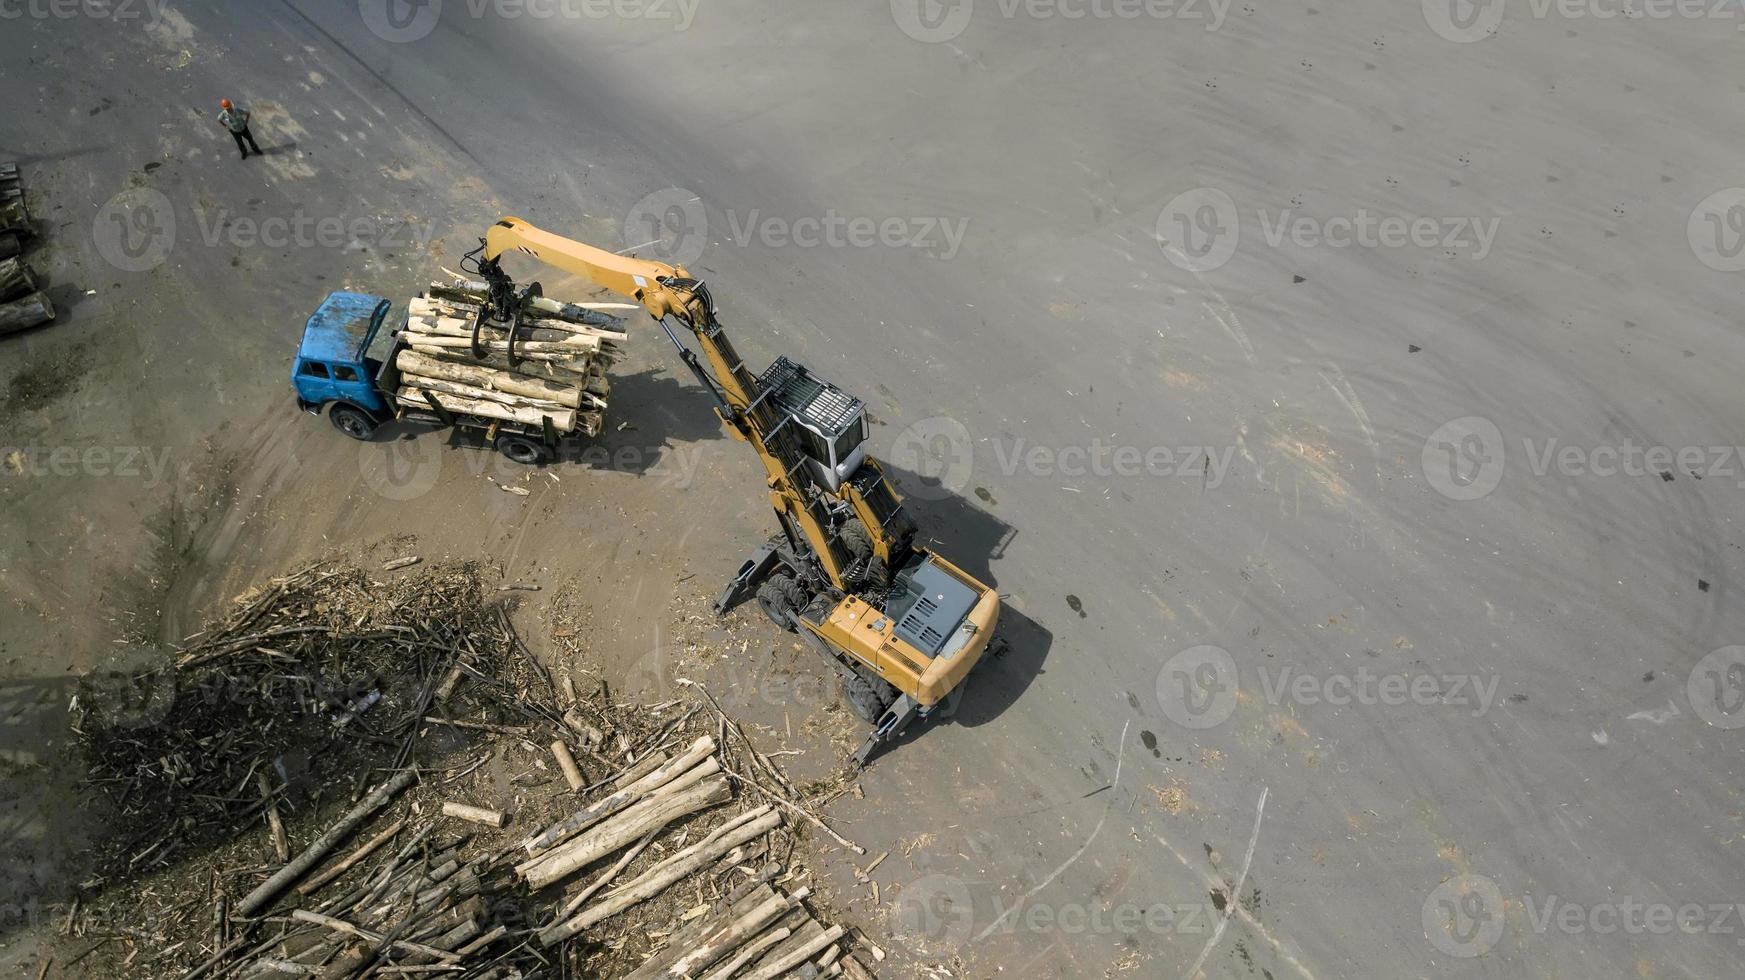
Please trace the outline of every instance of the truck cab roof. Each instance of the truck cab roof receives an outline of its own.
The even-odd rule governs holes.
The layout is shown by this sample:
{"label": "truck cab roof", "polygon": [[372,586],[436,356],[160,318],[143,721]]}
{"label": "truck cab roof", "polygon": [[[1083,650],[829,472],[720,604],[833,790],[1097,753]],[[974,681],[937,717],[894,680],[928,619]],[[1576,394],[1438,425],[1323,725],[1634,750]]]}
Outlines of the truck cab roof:
{"label": "truck cab roof", "polygon": [[388,300],[372,295],[348,292],[332,292],[307,321],[299,350],[299,358],[327,362],[356,363],[361,361],[390,304]]}

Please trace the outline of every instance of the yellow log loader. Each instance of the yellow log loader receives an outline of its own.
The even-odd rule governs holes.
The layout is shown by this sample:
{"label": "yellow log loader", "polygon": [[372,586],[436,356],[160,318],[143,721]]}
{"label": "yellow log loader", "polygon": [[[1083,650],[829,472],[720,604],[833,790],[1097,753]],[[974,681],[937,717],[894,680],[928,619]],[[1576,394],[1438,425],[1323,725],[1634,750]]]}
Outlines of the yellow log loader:
{"label": "yellow log loader", "polygon": [[[874,729],[853,756],[861,766],[916,718],[954,710],[966,677],[992,645],[1001,603],[995,590],[915,541],[917,528],[877,460],[868,454],[865,404],[787,357],[779,357],[760,374],[747,367],[727,337],[707,286],[678,266],[617,254],[549,233],[511,216],[492,225],[468,265],[488,285],[492,302],[478,313],[514,327],[524,304],[541,293],[537,282],[519,290],[499,262],[505,253],[518,251],[639,303],[661,327],[699,381],[717,399],[716,413],[731,436],[750,445],[762,462],[780,532],[743,564],[715,603],[720,614],[752,595],[775,625],[806,637],[841,676],[845,699]],[[702,356],[684,342],[675,327],[689,332]]]}

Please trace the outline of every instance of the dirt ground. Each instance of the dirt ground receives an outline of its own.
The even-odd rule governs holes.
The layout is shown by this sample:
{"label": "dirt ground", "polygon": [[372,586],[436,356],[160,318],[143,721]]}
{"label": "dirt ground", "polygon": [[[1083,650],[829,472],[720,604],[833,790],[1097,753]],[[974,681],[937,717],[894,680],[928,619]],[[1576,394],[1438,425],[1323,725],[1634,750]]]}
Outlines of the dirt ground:
{"label": "dirt ground", "polygon": [[[44,12],[0,21],[0,159],[18,159],[42,232],[32,252],[62,322],[0,343],[0,894],[27,896],[0,926],[0,969],[35,969],[95,829],[71,787],[63,711],[76,674],[172,642],[245,587],[321,553],[481,558],[526,592],[521,627],[552,658],[593,658],[613,681],[657,691],[701,670],[807,773],[827,772],[852,736],[829,685],[790,640],[744,614],[716,624],[706,600],[770,527],[758,470],[645,319],[616,373],[609,428],[591,455],[529,473],[438,435],[394,431],[360,446],[293,408],[287,364],[305,315],[333,288],[407,296],[504,213],[609,246],[677,248],[710,283],[748,360],[795,356],[868,399],[873,440],[937,547],[1002,591],[1012,653],[982,667],[957,719],[909,738],[830,814],[885,863],[880,901],[851,888],[866,915],[897,919],[905,892],[932,916],[901,923],[903,970],[948,961],[957,976],[1721,976],[1737,965],[1737,935],[1563,928],[1546,905],[1604,911],[1624,902],[1737,909],[1745,808],[1739,734],[1691,694],[1705,664],[1745,643],[1741,482],[1715,471],[1565,472],[1560,450],[1740,449],[1739,221],[1737,7],[1704,5],[1707,18],[1594,15],[1603,4],[1166,4],[1170,17],[1067,16],[1074,3],[652,3],[642,16],[541,16],[532,5],[184,1],[137,18]],[[1395,705],[1299,696],[1278,671],[1324,684],[1368,677],[1484,685],[1483,710],[1435,694]],[[1241,678],[1216,725],[1183,723],[1170,666],[1212,650]],[[1457,233],[1430,244],[1339,244],[1313,235],[1378,217],[1430,220]],[[795,240],[832,217],[898,221],[902,239],[869,247]],[[249,104],[264,155],[242,162],[213,119],[221,95]],[[1085,466],[1099,447],[1176,454],[1163,474]],[[1183,251],[1240,213],[1228,255],[1202,264]],[[1481,459],[1473,418],[1491,422],[1509,450]],[[1452,474],[1474,462],[1497,482],[1474,496]],[[525,265],[556,296],[575,286]]]}

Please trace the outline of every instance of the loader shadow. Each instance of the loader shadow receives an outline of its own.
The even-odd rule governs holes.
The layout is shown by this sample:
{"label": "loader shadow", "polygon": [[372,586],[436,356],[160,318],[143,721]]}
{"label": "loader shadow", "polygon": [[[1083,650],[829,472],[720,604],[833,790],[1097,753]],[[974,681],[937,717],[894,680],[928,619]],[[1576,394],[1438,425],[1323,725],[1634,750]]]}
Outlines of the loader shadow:
{"label": "loader shadow", "polygon": [[665,449],[724,438],[725,432],[713,411],[715,400],[700,388],[653,368],[635,373],[611,375],[611,385],[603,432],[599,435],[567,450],[560,462],[641,475],[662,464]]}
{"label": "loader shadow", "polygon": [[952,563],[988,585],[999,588],[990,567],[993,561],[1002,557],[1018,530],[987,510],[944,488],[937,482],[881,460],[880,465],[903,498],[903,505],[918,528],[917,542],[935,550]]}
{"label": "loader shadow", "polygon": [[[887,476],[904,496],[904,505],[919,529],[918,541],[937,551],[942,557],[997,590],[999,585],[989,566],[1003,555],[1018,531],[1000,518],[929,479],[886,462],[881,462]],[[1004,653],[989,654],[970,676],[955,715],[935,719],[933,724],[947,722],[973,728],[993,720],[1016,703],[1042,672],[1053,643],[1052,632],[1009,604],[1003,604],[995,637],[1005,645]],[[931,725],[912,726],[893,746],[904,744]]]}
{"label": "loader shadow", "polygon": [[69,750],[72,735],[67,705],[77,682],[74,678],[0,679],[0,775],[6,790],[0,794],[0,931],[0,941],[18,931],[59,923],[75,893],[75,884],[87,869],[76,865],[88,827],[89,807],[79,798],[78,779]]}

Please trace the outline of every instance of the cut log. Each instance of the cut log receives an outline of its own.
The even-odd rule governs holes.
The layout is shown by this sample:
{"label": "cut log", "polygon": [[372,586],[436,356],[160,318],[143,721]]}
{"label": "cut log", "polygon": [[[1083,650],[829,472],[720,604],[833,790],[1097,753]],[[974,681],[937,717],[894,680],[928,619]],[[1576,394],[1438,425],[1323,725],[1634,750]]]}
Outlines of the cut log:
{"label": "cut log", "polygon": [[831,927],[809,942],[768,964],[760,966],[742,980],[773,980],[798,966],[820,951],[833,943],[843,935],[845,931],[843,927],[839,925]]}
{"label": "cut log", "polygon": [[253,916],[281,891],[300,878],[355,829],[417,779],[416,770],[405,770],[375,790],[355,807],[340,818],[332,827],[294,859],[256,888],[237,905],[237,915],[245,918]]}
{"label": "cut log", "polygon": [[654,770],[666,764],[670,758],[666,752],[662,751],[647,755],[639,761],[613,779],[613,785],[616,790],[623,789],[633,784]]}
{"label": "cut log", "polygon": [[31,218],[22,198],[0,203],[0,232],[8,232],[17,235],[20,239],[27,238],[34,234]]}
{"label": "cut log", "polygon": [[616,820],[613,825],[552,853],[550,858],[528,872],[526,879],[530,887],[539,889],[562,879],[597,859],[632,843],[649,833],[678,819],[730,800],[733,794],[725,777],[717,776],[672,795],[650,798],[649,807],[632,819]]}
{"label": "cut log", "polygon": [[758,818],[737,828],[729,834],[688,847],[634,880],[608,894],[602,902],[540,932],[537,936],[543,945],[550,947],[605,919],[652,897],[687,875],[715,860],[732,848],[770,831],[780,824],[780,814],[770,810]]}
{"label": "cut log", "polygon": [[572,791],[581,791],[587,782],[567,745],[563,741],[559,740],[551,743],[550,749]]}
{"label": "cut log", "polygon": [[508,814],[462,803],[449,801],[442,804],[442,811],[444,815],[499,829],[508,824]]}
{"label": "cut log", "polygon": [[[590,348],[570,343],[543,342],[530,341],[516,343],[515,350],[517,354],[558,354],[575,357],[588,356],[595,352]],[[448,336],[419,332],[409,332],[406,336],[409,343],[424,346],[470,350],[473,342],[468,336]],[[480,348],[496,353],[507,353],[509,344],[505,341],[492,341],[481,338]]]}
{"label": "cut log", "polygon": [[811,890],[802,888],[789,895],[783,896],[779,894],[742,916],[718,927],[701,942],[674,962],[666,971],[669,976],[682,979],[692,977],[727,956],[806,898]]}
{"label": "cut log", "polygon": [[[523,408],[436,392],[431,392],[438,404],[448,411],[516,422],[532,426],[539,426],[544,418],[549,418],[557,431],[566,433],[574,430],[576,423],[576,412],[572,409],[550,410]],[[413,410],[422,409],[428,412],[428,403],[420,392],[424,390],[413,386],[416,378],[403,378],[404,384],[395,394]]]}
{"label": "cut log", "polygon": [[705,735],[698,738],[681,756],[661,764],[651,772],[641,775],[612,795],[554,824],[522,844],[531,855],[549,849],[608,816],[621,810],[686,772],[714,752],[717,746],[713,736]]}
{"label": "cut log", "polygon": [[689,789],[706,778],[721,772],[717,760],[712,757],[652,793],[611,820],[559,846],[516,866],[517,874],[530,875],[544,863],[564,855],[591,849],[596,846],[601,836],[616,834],[625,826],[643,820],[647,814],[663,807],[668,799]]}
{"label": "cut log", "polygon": [[51,302],[45,293],[38,291],[8,303],[0,304],[0,336],[31,328],[54,320],[56,315]]}
{"label": "cut log", "polygon": [[36,292],[37,288],[27,268],[19,258],[0,259],[0,302],[8,301],[27,294]]}
{"label": "cut log", "polygon": [[[588,351],[600,351],[604,341],[601,337],[541,325],[529,326],[524,324],[517,336],[518,341],[558,343]],[[425,334],[453,337],[472,337],[473,321],[456,316],[434,313],[429,315],[409,317],[406,327],[407,334]],[[480,335],[481,340],[506,342],[508,338],[506,329],[486,323]],[[537,323],[559,324],[563,321],[536,321]]]}
{"label": "cut log", "polygon": [[852,954],[852,953],[843,955],[840,961],[844,974],[852,980],[876,980],[875,975]]}
{"label": "cut log", "polygon": [[312,879],[298,887],[299,894],[307,896],[341,875],[393,838],[405,825],[406,819],[402,817],[344,859]]}
{"label": "cut log", "polygon": [[543,411],[558,411],[570,408],[555,401],[550,401],[503,393],[456,382],[416,375],[402,375],[402,384],[470,399],[488,401],[516,408],[525,408]]}
{"label": "cut log", "polygon": [[703,980],[727,980],[737,971],[770,948],[787,939],[792,933],[791,929],[784,926],[771,931],[751,941],[721,968],[707,975]]}

